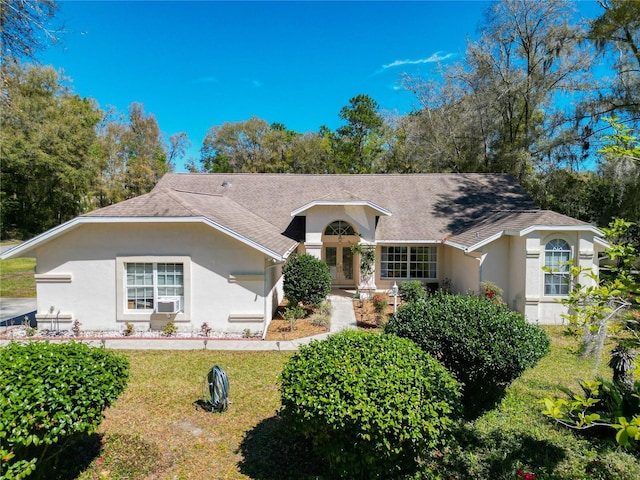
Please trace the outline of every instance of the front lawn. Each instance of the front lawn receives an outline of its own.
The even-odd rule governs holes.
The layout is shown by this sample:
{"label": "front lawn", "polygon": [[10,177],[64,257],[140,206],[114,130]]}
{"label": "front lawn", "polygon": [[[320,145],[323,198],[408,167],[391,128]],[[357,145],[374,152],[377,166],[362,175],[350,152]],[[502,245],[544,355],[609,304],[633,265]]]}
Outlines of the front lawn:
{"label": "front lawn", "polygon": [[[94,479],[136,478],[181,479],[306,479],[325,474],[322,463],[313,458],[304,441],[292,435],[278,418],[279,400],[277,377],[290,354],[277,352],[139,351],[125,353],[131,361],[131,381],[126,391],[107,412],[100,430],[101,436],[94,436],[82,447],[85,455],[70,456],[75,472],[65,478]],[[446,478],[518,479],[518,472],[535,474],[537,479],[640,479],[637,459],[625,453],[612,444],[603,446],[554,425],[544,418],[536,401],[547,396],[560,396],[556,384],[575,386],[578,378],[592,378],[592,361],[579,359],[570,352],[575,343],[561,335],[559,329],[552,328],[553,343],[551,354],[513,383],[500,407],[465,425],[459,436],[463,451],[450,455]],[[207,371],[217,363],[229,376],[231,405],[225,413],[208,413],[193,403],[202,397],[202,384]],[[601,375],[609,375],[604,357],[598,370]]]}
{"label": "front lawn", "polygon": [[36,297],[36,288],[34,275],[36,262],[34,258],[15,258],[17,259],[0,260],[0,298],[32,298]]}

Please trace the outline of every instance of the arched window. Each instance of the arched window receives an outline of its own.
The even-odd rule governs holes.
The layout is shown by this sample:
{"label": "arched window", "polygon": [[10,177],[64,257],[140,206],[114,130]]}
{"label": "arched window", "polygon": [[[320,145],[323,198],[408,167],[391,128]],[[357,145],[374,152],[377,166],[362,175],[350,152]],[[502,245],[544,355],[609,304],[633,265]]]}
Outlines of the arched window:
{"label": "arched window", "polygon": [[571,249],[568,243],[561,239],[553,239],[548,242],[545,247],[545,266],[552,271],[545,272],[544,281],[544,294],[552,296],[566,296],[569,292],[569,272],[571,256]]}
{"label": "arched window", "polygon": [[351,236],[356,235],[354,228],[348,223],[342,220],[338,220],[333,222],[326,227],[324,234],[328,236]]}

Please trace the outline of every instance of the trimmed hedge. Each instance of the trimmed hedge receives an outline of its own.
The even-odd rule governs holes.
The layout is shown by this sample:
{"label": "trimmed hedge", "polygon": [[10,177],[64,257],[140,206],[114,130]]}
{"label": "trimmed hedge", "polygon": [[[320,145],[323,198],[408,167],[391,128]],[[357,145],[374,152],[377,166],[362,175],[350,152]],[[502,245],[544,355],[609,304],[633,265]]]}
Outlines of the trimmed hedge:
{"label": "trimmed hedge", "polygon": [[291,305],[295,305],[299,303],[306,305],[319,305],[325,300],[331,289],[331,276],[328,265],[324,262],[308,254],[304,254],[293,257],[284,265],[283,270],[284,279],[283,288],[285,296]]}
{"label": "trimmed hedge", "polygon": [[503,398],[506,387],[526,369],[532,367],[549,352],[550,341],[545,331],[537,326],[528,323],[522,315],[484,298],[473,296],[452,295],[441,292],[422,301],[402,306],[384,328],[384,332],[412,340],[426,352],[432,355],[451,371],[463,385],[463,402],[466,417],[472,418],[493,407]]}
{"label": "trimmed hedge", "polygon": [[[81,343],[69,342],[54,344],[44,342],[12,343],[0,350],[0,438],[0,459],[2,463],[2,478],[11,479],[25,478],[40,465],[41,461],[48,461],[45,453],[51,446],[62,447],[75,436],[93,433],[102,421],[102,412],[115,401],[125,388],[128,380],[129,365],[127,358],[100,348],[93,348]],[[54,448],[54,452],[62,451]]]}
{"label": "trimmed hedge", "polygon": [[295,429],[311,440],[315,453],[326,460],[334,476],[344,478],[394,478],[415,472],[420,458],[432,451],[445,446],[460,410],[458,384],[444,367],[410,341],[395,336],[357,331],[345,331],[301,348],[284,367],[281,376],[282,417],[291,421]]}

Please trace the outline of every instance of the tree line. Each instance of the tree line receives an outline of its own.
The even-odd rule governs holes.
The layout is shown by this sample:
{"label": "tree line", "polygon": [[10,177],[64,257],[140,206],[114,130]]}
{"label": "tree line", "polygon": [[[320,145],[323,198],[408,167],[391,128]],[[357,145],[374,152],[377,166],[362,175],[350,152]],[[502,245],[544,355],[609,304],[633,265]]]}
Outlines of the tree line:
{"label": "tree line", "polygon": [[[269,123],[257,117],[211,127],[203,141],[198,159],[186,159],[187,170],[203,172],[374,173],[496,172],[513,174],[540,206],[604,226],[615,216],[640,221],[640,144],[636,133],[640,124],[640,1],[600,0],[601,14],[595,19],[576,18],[570,1],[501,0],[489,7],[481,24],[479,40],[470,42],[459,62],[441,66],[436,77],[404,76],[403,85],[414,94],[420,107],[404,116],[383,112],[377,102],[366,94],[355,95],[338,113],[342,125],[333,131],[323,125],[315,132],[296,133],[281,123]],[[31,236],[86,211],[148,192],[162,175],[183,159],[190,142],[183,132],[164,138],[154,116],[136,102],[124,113],[100,110],[94,100],[77,96],[51,67],[20,62],[35,56],[43,37],[29,30],[19,19],[54,17],[56,1],[0,0],[24,8],[17,20],[3,8],[0,19],[3,60],[0,127],[2,236]],[[56,31],[47,31],[43,38],[55,38]]]}

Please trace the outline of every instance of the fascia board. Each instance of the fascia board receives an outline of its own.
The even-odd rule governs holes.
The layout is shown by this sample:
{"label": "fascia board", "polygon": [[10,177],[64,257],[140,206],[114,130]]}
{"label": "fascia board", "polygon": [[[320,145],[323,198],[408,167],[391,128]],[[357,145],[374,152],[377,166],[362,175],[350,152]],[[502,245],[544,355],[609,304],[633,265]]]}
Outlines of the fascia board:
{"label": "fascia board", "polygon": [[469,246],[465,246],[448,240],[443,243],[468,253],[476,250],[500,238],[506,234],[506,231],[501,231],[489,237],[488,237],[480,242],[473,244]]}
{"label": "fascia board", "polygon": [[258,243],[222,225],[202,216],[196,217],[88,217],[78,217],[47,231],[4,252],[0,257],[2,259],[9,259],[34,248],[55,238],[83,224],[135,223],[203,223],[214,229],[226,234],[239,241],[279,261],[283,261],[287,255],[282,255],[274,251],[269,249]]}
{"label": "fascia board", "polygon": [[34,248],[75,228],[81,223],[80,220],[83,217],[77,217],[60,225],[59,225],[13,247],[9,249],[0,255],[0,259],[4,260],[16,257]]}
{"label": "fascia board", "polygon": [[609,248],[611,247],[610,243],[605,240],[604,238],[598,237],[594,237],[594,243],[596,243],[604,247],[605,248]]}
{"label": "fascia board", "polygon": [[457,249],[464,251],[468,248],[460,244],[447,240],[446,240],[442,243],[445,245],[450,246]]}
{"label": "fascia board", "polygon": [[366,206],[372,209],[382,215],[386,216],[390,216],[393,214],[391,212],[371,202],[365,201],[315,201],[307,204],[291,212],[291,216],[295,216],[300,214],[308,210],[313,207],[318,206]]}
{"label": "fascia board", "polygon": [[570,231],[581,231],[590,232],[596,235],[603,237],[604,233],[599,229],[591,225],[562,226],[546,225],[542,224],[540,225],[532,225],[522,230],[517,234],[520,236],[525,236],[535,231],[545,230],[552,231],[561,231],[565,232]]}

